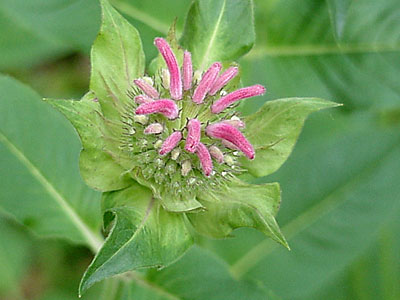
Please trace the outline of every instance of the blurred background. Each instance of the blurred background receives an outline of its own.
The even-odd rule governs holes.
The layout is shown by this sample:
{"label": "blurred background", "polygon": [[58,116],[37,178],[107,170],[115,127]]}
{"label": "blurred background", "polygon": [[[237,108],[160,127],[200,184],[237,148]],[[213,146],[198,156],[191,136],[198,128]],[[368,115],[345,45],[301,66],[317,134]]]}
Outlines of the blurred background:
{"label": "blurred background", "polygon": [[[247,101],[242,108],[245,114],[257,110],[265,101],[278,98],[301,96],[315,96],[342,103],[343,107],[313,114],[308,120],[292,155],[277,173],[254,182],[280,181],[284,199],[277,219],[292,248],[290,252],[276,245],[262,234],[250,229],[242,229],[235,232],[235,238],[221,241],[198,238],[198,246],[186,255],[182,261],[163,271],[164,280],[151,272],[148,278],[168,289],[173,285],[166,285],[170,273],[185,276],[189,270],[196,271],[199,266],[193,261],[190,269],[187,265],[198,256],[207,256],[200,263],[207,273],[216,268],[216,260],[236,278],[255,281],[265,286],[273,299],[400,299],[400,11],[400,2],[396,0],[255,0],[256,44],[252,51],[240,60],[245,85],[264,83],[268,91],[265,96]],[[16,79],[36,91],[41,97],[58,98],[80,98],[88,89],[90,67],[89,52],[100,25],[100,8],[97,0],[0,0],[0,72]],[[93,256],[88,248],[57,239],[41,239],[26,228],[34,226],[28,219],[21,225],[3,209],[6,198],[0,200],[0,299],[76,299],[79,280]],[[174,18],[178,16],[177,29],[182,32],[185,16],[191,2],[187,0],[166,1],[119,0],[110,2],[140,31],[148,63],[156,54],[152,41],[157,36],[164,36]],[[130,288],[129,293],[117,292],[119,284],[110,280],[93,287],[82,299],[157,299],[146,292],[146,283]],[[188,296],[159,295],[159,299],[193,299]],[[0,172],[2,180],[9,175],[0,158]],[[10,91],[1,93],[0,99],[15,95]],[[232,279],[231,286],[239,283]]]}

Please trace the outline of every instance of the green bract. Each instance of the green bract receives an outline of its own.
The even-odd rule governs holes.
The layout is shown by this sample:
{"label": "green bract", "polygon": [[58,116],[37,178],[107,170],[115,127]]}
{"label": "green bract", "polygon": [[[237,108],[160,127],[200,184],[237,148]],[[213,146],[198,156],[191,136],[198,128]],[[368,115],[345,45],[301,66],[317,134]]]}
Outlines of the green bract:
{"label": "green bract", "polygon": [[[80,164],[81,175],[88,185],[103,193],[102,203],[105,227],[112,228],[106,241],[83,277],[80,288],[80,294],[94,283],[108,277],[138,268],[149,267],[163,268],[176,260],[193,244],[193,227],[198,233],[215,238],[229,237],[234,229],[241,227],[254,227],[288,248],[288,246],[275,220],[280,203],[280,189],[277,183],[254,185],[243,182],[236,176],[247,172],[256,177],[265,176],[277,170],[287,158],[293,148],[308,113],[338,105],[321,99],[309,98],[285,99],[267,102],[258,112],[243,119],[247,126],[243,131],[255,148],[255,160],[249,160],[243,157],[235,157],[235,151],[229,150],[232,155],[231,160],[214,166],[215,173],[209,177],[203,176],[197,157],[192,153],[179,152],[175,158],[158,155],[159,137],[143,134],[144,124],[161,120],[167,124],[165,130],[170,134],[176,130],[183,130],[186,118],[198,118],[201,122],[214,121],[218,118],[207,108],[201,109],[187,101],[189,91],[184,95],[179,105],[181,116],[174,120],[168,120],[163,116],[137,118],[133,111],[138,106],[132,101],[136,94],[132,81],[145,76],[145,59],[139,34],[135,28],[113,9],[107,1],[102,1],[103,19],[100,32],[93,46],[91,55],[92,67],[90,90],[80,101],[70,100],[45,100],[62,112],[76,128],[82,141]],[[195,68],[205,70],[213,61],[218,60],[228,65],[248,51],[254,42],[252,1],[216,1],[215,11],[210,12],[202,7],[206,1],[193,2],[186,24],[182,44],[192,51],[192,58]],[[155,75],[152,80],[159,89],[162,98],[169,98],[163,79],[164,65],[159,57],[153,61],[151,68]],[[182,61],[183,49],[179,46],[172,28],[168,39],[177,56],[178,62]],[[190,177],[186,177],[183,164],[189,160],[190,168]],[[238,83],[237,79],[225,88],[225,92],[231,92]],[[217,94],[204,101],[217,101],[221,95]],[[203,135],[200,140],[205,143],[210,139]],[[241,31],[234,31],[239,24]],[[167,136],[163,133],[161,137],[164,141]]]}

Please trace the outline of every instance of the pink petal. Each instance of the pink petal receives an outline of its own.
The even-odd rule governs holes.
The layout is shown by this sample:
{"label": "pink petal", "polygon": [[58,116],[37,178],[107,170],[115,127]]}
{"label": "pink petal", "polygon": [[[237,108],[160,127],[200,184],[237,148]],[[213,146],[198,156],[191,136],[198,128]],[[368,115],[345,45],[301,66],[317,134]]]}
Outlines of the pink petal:
{"label": "pink petal", "polygon": [[217,62],[216,62],[205,72],[196,89],[193,94],[192,100],[196,103],[198,104],[202,103],[207,94],[210,90],[214,84],[217,77],[222,67],[221,63]]}
{"label": "pink petal", "polygon": [[178,65],[177,60],[170,46],[167,41],[162,38],[156,38],[154,41],[155,46],[156,46],[163,57],[169,70],[170,76],[170,94],[173,99],[178,100],[182,98],[182,83],[181,78],[180,69]]}
{"label": "pink petal", "polygon": [[210,95],[214,95],[222,88],[232,79],[238,74],[238,68],[236,67],[230,67],[221,75],[219,77],[215,82],[209,93]]}
{"label": "pink petal", "polygon": [[201,131],[201,124],[199,120],[195,119],[191,119],[188,123],[187,127],[188,129],[188,134],[186,140],[185,149],[189,152],[194,153],[200,141]]}
{"label": "pink petal", "polygon": [[141,104],[137,109],[136,108],[135,114],[140,115],[144,115],[156,113],[160,113],[170,119],[173,119],[177,118],[179,113],[178,108],[176,104],[173,100],[167,99],[161,99],[159,100]]}
{"label": "pink petal", "polygon": [[220,164],[224,162],[224,156],[222,151],[217,147],[213,145],[209,149],[209,151],[212,157]]}
{"label": "pink petal", "polygon": [[255,152],[253,147],[240,131],[233,126],[223,122],[210,125],[206,128],[206,132],[208,136],[219,139],[228,141],[237,147],[241,151],[250,159],[254,159],[255,155]]}
{"label": "pink petal", "polygon": [[191,58],[191,53],[187,51],[184,52],[183,63],[183,87],[185,91],[188,90],[190,90],[192,86],[193,68]]}
{"label": "pink petal", "polygon": [[134,97],[134,101],[139,104],[147,103],[149,102],[153,102],[154,100],[147,96],[143,95],[138,95]]}
{"label": "pink petal", "polygon": [[208,177],[209,176],[211,175],[213,168],[212,159],[211,161],[211,156],[207,148],[204,144],[200,143],[199,142],[196,153],[200,161],[200,162],[204,175]]}
{"label": "pink petal", "polygon": [[181,140],[182,139],[182,135],[181,132],[178,131],[173,133],[168,137],[166,139],[163,143],[159,152],[160,155],[164,155],[172,151],[178,144]]}
{"label": "pink petal", "polygon": [[155,99],[159,98],[159,94],[157,90],[152,86],[142,79],[137,79],[133,81],[145,94],[151,98]]}
{"label": "pink petal", "polygon": [[242,88],[224,96],[218,100],[212,105],[211,109],[212,113],[216,114],[221,112],[231,104],[239,100],[241,100],[247,98],[264,94],[266,90],[265,89],[262,85],[253,85],[253,86]]}
{"label": "pink petal", "polygon": [[163,127],[160,123],[155,123],[148,125],[144,130],[144,134],[148,135],[151,134],[157,134],[162,133],[164,128]]}

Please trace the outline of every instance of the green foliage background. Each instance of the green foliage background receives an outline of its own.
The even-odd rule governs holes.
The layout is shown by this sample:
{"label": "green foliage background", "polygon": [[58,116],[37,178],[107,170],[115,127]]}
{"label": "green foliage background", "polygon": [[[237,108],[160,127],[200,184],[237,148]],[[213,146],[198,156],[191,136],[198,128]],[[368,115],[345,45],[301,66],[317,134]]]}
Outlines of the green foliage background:
{"label": "green foliage background", "polygon": [[[293,251],[279,247],[261,233],[248,229],[237,230],[235,238],[221,241],[198,238],[196,247],[189,251],[180,261],[161,271],[149,270],[98,283],[82,299],[247,299],[250,292],[254,299],[400,299],[400,241],[399,236],[400,184],[400,5],[397,0],[308,0],[255,0],[256,43],[252,51],[241,59],[244,84],[264,83],[268,90],[266,96],[246,101],[242,108],[244,113],[255,112],[265,101],[293,96],[320,97],[344,104],[343,108],[315,114],[307,121],[298,143],[289,159],[276,174],[256,180],[260,182],[280,181],[283,192],[283,200],[278,219]],[[90,250],[68,241],[90,244],[95,249],[96,240],[89,241],[84,229],[90,230],[100,227],[99,194],[88,189],[79,179],[77,162],[80,144],[72,128],[62,117],[41,101],[41,97],[58,98],[80,98],[88,88],[89,72],[88,53],[100,26],[100,8],[97,0],[2,0],[0,6],[0,98],[0,299],[76,299],[79,279],[92,258]],[[164,36],[170,24],[178,16],[177,27],[180,34],[191,1],[148,1],[116,0],[111,2],[140,32],[148,63],[156,54],[152,42],[155,36]],[[22,153],[28,153],[33,162],[43,172],[34,176],[18,163]],[[6,156],[6,135],[18,145],[14,160]],[[41,239],[40,235],[49,236],[61,233],[64,238]],[[40,209],[31,205],[35,199],[41,199]],[[58,210],[59,205],[67,205],[71,210]],[[18,210],[17,222],[9,213]],[[58,206],[50,201],[50,197],[58,199]],[[79,219],[85,220],[85,225],[79,224]],[[32,214],[42,221],[30,218]]]}

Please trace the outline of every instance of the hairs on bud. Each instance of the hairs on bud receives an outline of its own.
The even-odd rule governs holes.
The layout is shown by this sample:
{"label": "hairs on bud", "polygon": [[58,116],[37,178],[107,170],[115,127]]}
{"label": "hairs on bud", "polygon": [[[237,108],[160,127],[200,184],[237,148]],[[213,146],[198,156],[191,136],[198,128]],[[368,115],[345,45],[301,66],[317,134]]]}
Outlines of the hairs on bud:
{"label": "hairs on bud", "polygon": [[166,139],[163,143],[159,152],[160,155],[164,155],[172,151],[178,144],[181,140],[182,139],[182,135],[180,131],[178,131],[173,133],[168,137]]}
{"label": "hairs on bud", "polygon": [[178,108],[176,104],[173,100],[167,99],[161,99],[159,100],[141,104],[136,110],[135,113],[138,115],[144,115],[156,113],[160,113],[170,119],[174,119],[177,118],[179,113]]}
{"label": "hairs on bud", "polygon": [[172,99],[176,100],[180,100],[182,97],[182,83],[181,78],[180,69],[178,65],[177,60],[170,46],[165,39],[161,38],[156,38],[154,41],[155,46],[157,47],[161,55],[162,55],[167,66],[170,74],[170,92]]}
{"label": "hairs on bud", "polygon": [[231,80],[238,74],[238,68],[236,67],[230,67],[222,74],[221,74],[215,82],[209,93],[210,95],[214,95],[222,88]]}
{"label": "hairs on bud", "polygon": [[223,141],[225,140],[231,143],[235,146],[242,152],[250,159],[254,159],[255,155],[255,152],[253,147],[247,139],[243,135],[238,129],[231,125],[223,122],[212,124],[206,127],[206,131],[207,135],[213,138],[221,139]]}
{"label": "hairs on bud", "polygon": [[145,80],[143,79],[135,79],[134,82],[147,96],[154,99],[158,99],[159,98],[159,94],[158,91]]}
{"label": "hairs on bud", "polygon": [[212,159],[211,161],[211,156],[207,148],[204,144],[200,143],[199,142],[196,153],[200,161],[200,162],[204,175],[208,177],[211,175],[213,168]]}
{"label": "hairs on bud", "polygon": [[188,134],[186,139],[185,148],[186,151],[193,153],[195,152],[200,141],[201,133],[201,124],[199,120],[195,119],[191,119],[188,123],[187,127],[188,129]]}
{"label": "hairs on bud", "polygon": [[217,114],[221,112],[225,109],[230,105],[235,102],[243,99],[252,97],[264,94],[266,90],[265,89],[262,85],[253,85],[253,86],[242,88],[235,91],[224,96],[215,102],[211,107],[211,109],[212,113]]}
{"label": "hairs on bud", "polygon": [[193,94],[192,100],[197,104],[201,104],[208,93],[214,84],[217,77],[222,67],[222,63],[217,62],[213,64],[210,67],[204,74]]}

